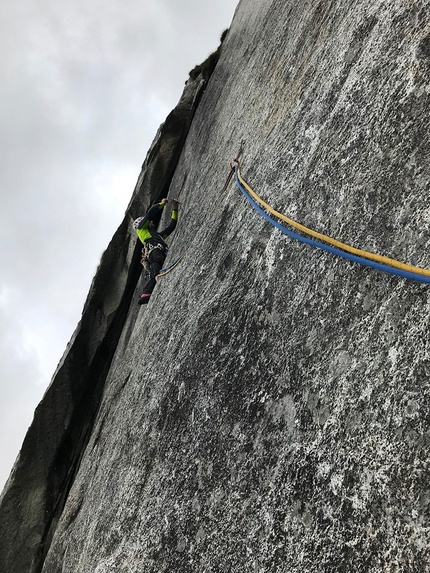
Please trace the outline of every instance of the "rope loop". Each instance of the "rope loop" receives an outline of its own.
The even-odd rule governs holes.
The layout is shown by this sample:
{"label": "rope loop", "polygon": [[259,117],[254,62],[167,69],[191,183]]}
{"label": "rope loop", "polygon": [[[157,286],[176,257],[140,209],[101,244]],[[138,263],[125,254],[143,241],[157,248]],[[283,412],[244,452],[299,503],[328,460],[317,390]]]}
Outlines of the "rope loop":
{"label": "rope loop", "polygon": [[[394,259],[355,248],[302,225],[275,210],[262,199],[257,194],[245,181],[241,175],[239,161],[234,160],[237,164],[234,169],[236,183],[239,189],[251,205],[269,222],[285,234],[299,241],[316,247],[346,259],[390,274],[399,276],[423,283],[430,284],[430,270],[417,267],[400,262]],[[261,205],[274,216],[284,221],[290,226],[320,240],[310,239],[291,231],[270,217],[259,205]]]}

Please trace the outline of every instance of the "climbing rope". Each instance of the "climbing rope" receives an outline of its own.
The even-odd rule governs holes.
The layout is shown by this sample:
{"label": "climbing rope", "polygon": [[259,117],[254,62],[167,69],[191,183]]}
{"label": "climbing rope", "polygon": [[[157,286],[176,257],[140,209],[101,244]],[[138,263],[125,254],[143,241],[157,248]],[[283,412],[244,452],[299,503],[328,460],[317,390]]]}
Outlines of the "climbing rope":
{"label": "climbing rope", "polygon": [[[327,236],[312,230],[298,223],[275,210],[259,197],[243,179],[240,172],[240,164],[237,160],[231,167],[234,172],[236,183],[239,189],[252,206],[268,221],[275,227],[285,234],[303,243],[311,245],[351,261],[394,275],[424,283],[430,284],[430,270],[420,268],[405,264],[390,258],[357,249]],[[330,244],[325,244],[315,240],[306,238],[291,231],[270,217],[258,204],[259,203],[264,206],[267,210],[278,218],[286,222],[290,225],[314,237],[321,239]]]}
{"label": "climbing rope", "polygon": [[178,257],[169,265],[161,269],[159,275],[158,273],[158,277],[161,277],[166,275],[172,271],[183,259],[186,255],[190,245],[189,245],[183,253]]}

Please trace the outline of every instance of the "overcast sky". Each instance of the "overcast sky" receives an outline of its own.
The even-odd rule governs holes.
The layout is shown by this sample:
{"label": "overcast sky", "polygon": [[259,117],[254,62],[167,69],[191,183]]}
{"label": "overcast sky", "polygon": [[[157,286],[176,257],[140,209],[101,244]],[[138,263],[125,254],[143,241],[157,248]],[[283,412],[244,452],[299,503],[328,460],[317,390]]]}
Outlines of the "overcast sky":
{"label": "overcast sky", "polygon": [[217,48],[222,31],[230,25],[238,0],[14,0],[0,5],[0,189],[1,195],[0,228],[0,491],[7,479],[33,415],[81,315],[82,308],[101,255],[122,219],[147,151],[159,125],[178,102],[189,71]]}

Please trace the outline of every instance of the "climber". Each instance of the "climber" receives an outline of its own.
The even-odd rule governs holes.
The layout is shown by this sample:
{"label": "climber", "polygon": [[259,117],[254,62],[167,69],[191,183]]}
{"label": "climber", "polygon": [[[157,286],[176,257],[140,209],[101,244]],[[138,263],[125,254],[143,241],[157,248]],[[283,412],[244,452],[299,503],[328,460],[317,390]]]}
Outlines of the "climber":
{"label": "climber", "polygon": [[163,240],[174,231],[177,223],[179,202],[174,199],[171,202],[172,207],[171,220],[168,226],[160,232],[157,232],[157,227],[161,219],[164,207],[168,203],[168,199],[163,199],[160,203],[153,205],[148,211],[144,217],[140,217],[134,221],[133,226],[140,240],[143,244],[142,253],[142,263],[146,269],[150,271],[150,278],[146,285],[142,294],[138,301],[138,304],[144,304],[148,303],[153,290],[156,284],[157,277],[163,265],[169,249]]}

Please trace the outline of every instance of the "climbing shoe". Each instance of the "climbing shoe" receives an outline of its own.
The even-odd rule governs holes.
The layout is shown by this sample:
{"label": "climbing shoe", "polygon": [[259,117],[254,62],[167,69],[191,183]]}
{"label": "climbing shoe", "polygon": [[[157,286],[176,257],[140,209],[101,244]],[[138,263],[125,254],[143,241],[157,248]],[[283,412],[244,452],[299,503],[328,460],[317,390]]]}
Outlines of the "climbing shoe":
{"label": "climbing shoe", "polygon": [[150,298],[151,294],[145,293],[143,293],[139,299],[138,302],[139,305],[146,304],[148,303]]}

